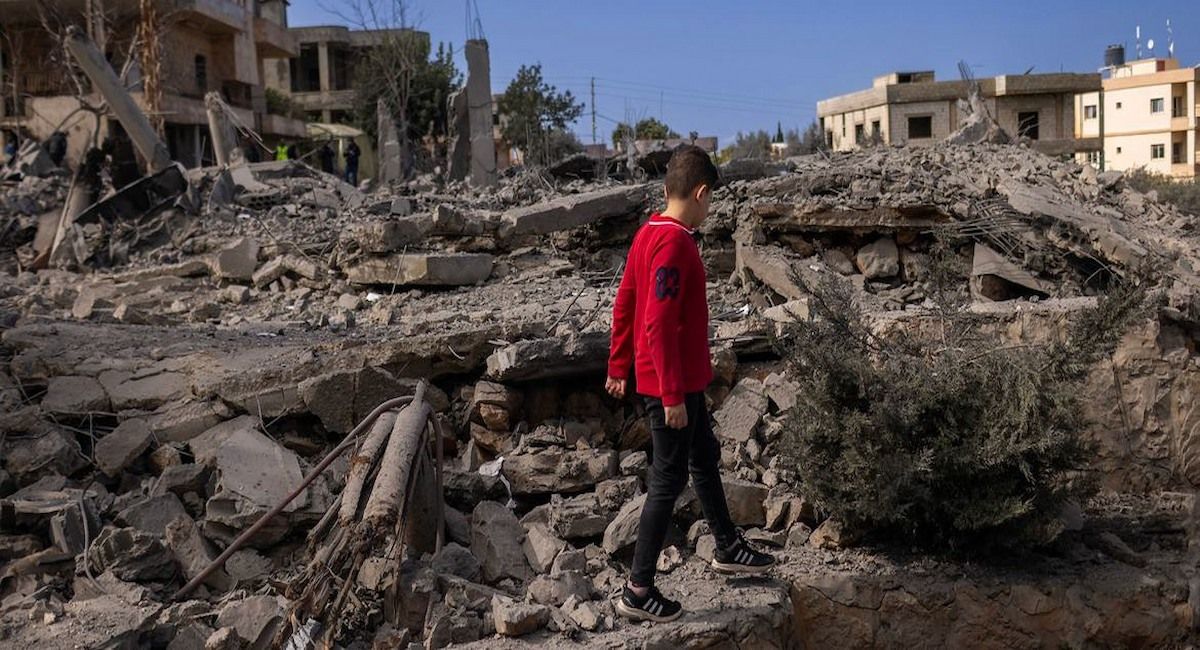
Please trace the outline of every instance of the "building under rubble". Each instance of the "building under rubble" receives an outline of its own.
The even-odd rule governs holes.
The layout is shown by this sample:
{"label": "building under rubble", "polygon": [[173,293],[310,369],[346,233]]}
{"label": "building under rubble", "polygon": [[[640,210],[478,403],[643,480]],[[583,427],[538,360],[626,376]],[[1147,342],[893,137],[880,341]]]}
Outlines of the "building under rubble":
{"label": "building under rubble", "polygon": [[933,71],[895,72],[877,77],[870,89],[818,101],[818,118],[828,146],[836,151],[852,151],[874,141],[894,145],[924,145],[943,140],[959,127],[961,109],[958,101],[968,97],[972,83],[977,83],[986,108],[1002,129],[1012,135],[1028,138],[1039,151],[1053,155],[1099,150],[1099,137],[1077,137],[1075,94],[1100,90],[1100,75],[1071,73],[1003,75],[975,80],[937,81]]}
{"label": "building under rubble", "polygon": [[[159,109],[153,112],[146,95],[146,76],[137,57],[130,57],[132,46],[142,14],[137,0],[109,0],[101,5],[83,0],[62,0],[51,3],[47,23],[89,25],[88,33],[123,77],[139,105],[162,120],[164,138],[173,159],[190,168],[213,163],[204,97],[207,92],[219,92],[243,124],[258,131],[269,143],[306,137],[305,123],[279,106],[269,105],[264,83],[265,61],[298,55],[295,38],[287,30],[287,0],[177,0],[155,4],[159,15],[156,33],[162,55],[157,75],[162,93]],[[4,137],[45,139],[58,129],[68,134],[67,161],[74,164],[90,143],[94,122],[89,113],[80,111],[73,76],[68,73],[67,58],[46,28],[36,3],[20,0],[0,0],[0,15],[7,38],[0,44],[3,80],[0,125]],[[100,139],[121,132],[117,121],[102,117]]]}

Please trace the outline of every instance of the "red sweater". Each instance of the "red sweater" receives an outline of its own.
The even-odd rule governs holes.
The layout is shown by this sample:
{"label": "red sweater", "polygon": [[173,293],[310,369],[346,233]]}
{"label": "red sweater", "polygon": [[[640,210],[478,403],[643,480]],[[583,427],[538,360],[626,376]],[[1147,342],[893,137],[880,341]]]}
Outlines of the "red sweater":
{"label": "red sweater", "polygon": [[684,393],[703,391],[712,379],[708,339],[708,314],[705,273],[691,229],[678,221],[656,213],[635,234],[615,302],[608,373],[611,378],[628,378],[631,365],[635,371],[637,393],[658,398],[667,406],[682,404]]}

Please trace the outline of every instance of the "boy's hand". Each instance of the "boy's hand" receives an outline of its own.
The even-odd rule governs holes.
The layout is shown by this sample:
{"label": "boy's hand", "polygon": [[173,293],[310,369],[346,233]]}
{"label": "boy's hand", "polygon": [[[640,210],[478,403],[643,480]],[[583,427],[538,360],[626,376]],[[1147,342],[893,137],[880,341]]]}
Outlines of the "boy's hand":
{"label": "boy's hand", "polygon": [[685,405],[681,403],[676,405],[664,407],[666,423],[668,427],[676,429],[681,429],[686,427],[688,423],[688,417]]}
{"label": "boy's hand", "polygon": [[605,387],[607,392],[614,398],[621,399],[625,397],[626,386],[627,380],[608,376]]}

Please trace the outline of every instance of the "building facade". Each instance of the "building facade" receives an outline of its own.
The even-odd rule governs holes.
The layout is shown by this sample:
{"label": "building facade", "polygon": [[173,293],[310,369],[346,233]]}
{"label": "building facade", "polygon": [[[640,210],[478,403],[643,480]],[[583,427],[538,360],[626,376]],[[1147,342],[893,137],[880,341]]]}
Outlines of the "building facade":
{"label": "building facade", "polygon": [[1200,143],[1200,99],[1197,95],[1197,83],[1200,79],[1200,68],[1183,68],[1176,59],[1155,58],[1119,64],[1109,68],[1109,76],[1102,81],[1102,91],[1079,94],[1076,99],[1076,110],[1081,117],[1077,126],[1080,137],[1101,138],[1103,155],[1098,152],[1078,156],[1081,162],[1090,162],[1098,168],[1121,170],[1143,168],[1152,172],[1181,179],[1195,179],[1200,173],[1200,159],[1196,156]]}
{"label": "building facade", "polygon": [[[261,133],[268,142],[305,137],[304,121],[270,112],[262,81],[264,62],[296,53],[295,41],[287,31],[287,0],[162,0],[155,5],[162,23],[157,31],[161,48],[158,64],[161,92],[160,116],[164,138],[173,159],[189,167],[213,164],[204,96],[209,92],[219,92],[243,124]],[[0,0],[0,26],[8,37],[0,41],[0,58],[3,98],[0,104],[0,130],[8,137],[44,139],[58,129],[68,136],[68,162],[75,163],[90,144],[96,121],[88,113],[79,111],[80,104],[53,36],[46,31],[34,2],[27,0]],[[127,84],[136,102],[149,113],[142,71],[133,44],[141,13],[138,0],[55,0],[52,19],[60,29],[73,24],[85,29]],[[104,118],[100,123],[101,139],[121,129],[114,119]],[[95,94],[88,101],[99,104]]]}
{"label": "building facade", "polygon": [[[818,101],[818,118],[828,146],[836,151],[851,151],[870,143],[896,145],[923,145],[943,140],[958,128],[960,121],[959,101],[968,98],[970,81],[936,81],[934,71],[893,72],[876,78],[870,89]],[[1076,131],[1075,96],[1079,93],[1098,90],[1101,82],[1099,74],[1022,74],[977,79],[983,101],[992,117],[1011,135],[1029,138],[1036,148],[1054,156],[1098,149],[1098,138],[1079,138]]]}
{"label": "building facade", "polygon": [[352,114],[355,109],[354,71],[359,61],[367,51],[389,37],[415,38],[421,41],[417,50],[429,51],[430,37],[427,32],[409,29],[385,30],[353,30],[340,26],[315,26],[289,29],[289,33],[297,45],[295,54],[289,57],[270,61],[265,68],[266,85],[290,95],[294,103],[306,114],[309,121],[324,123],[348,124],[354,122]]}

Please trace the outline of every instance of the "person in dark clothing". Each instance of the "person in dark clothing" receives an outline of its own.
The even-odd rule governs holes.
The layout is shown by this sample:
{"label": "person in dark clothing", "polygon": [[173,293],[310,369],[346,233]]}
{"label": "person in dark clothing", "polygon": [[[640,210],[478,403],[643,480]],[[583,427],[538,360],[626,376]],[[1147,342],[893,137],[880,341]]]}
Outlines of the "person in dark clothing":
{"label": "person in dark clothing", "polygon": [[361,150],[355,142],[351,141],[345,153],[346,163],[346,168],[345,179],[350,185],[358,186],[358,177],[359,159],[361,154]]}
{"label": "person in dark clothing", "polygon": [[294,143],[289,145],[286,150],[288,160],[299,160],[300,158],[298,149],[297,145]]}
{"label": "person in dark clothing", "polygon": [[694,237],[695,229],[705,220],[719,175],[708,154],[693,145],[680,146],[669,160],[665,182],[666,211],[653,215],[635,234],[613,308],[612,333],[606,390],[615,398],[624,398],[631,369],[636,379],[636,388],[645,403],[651,431],[652,459],[645,503],[640,518],[630,578],[615,609],[629,619],[662,622],[674,620],[682,614],[682,604],[664,597],[654,585],[657,561],[665,540],[677,499],[690,479],[717,545],[711,567],[721,573],[763,573],[776,563],[773,557],[749,546],[735,526],[730,515],[720,475],[721,446],[713,431],[704,392],[713,377],[708,342],[708,313],[705,272]]}
{"label": "person in dark clothing", "polygon": [[334,173],[335,156],[335,152],[328,142],[325,142],[319,151],[319,156],[321,168],[322,171],[330,174]]}
{"label": "person in dark clothing", "polygon": [[14,163],[17,157],[18,149],[16,137],[9,134],[6,140],[6,144],[4,149],[5,161],[6,166]]}

